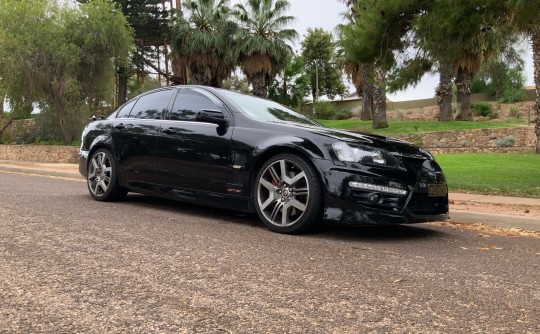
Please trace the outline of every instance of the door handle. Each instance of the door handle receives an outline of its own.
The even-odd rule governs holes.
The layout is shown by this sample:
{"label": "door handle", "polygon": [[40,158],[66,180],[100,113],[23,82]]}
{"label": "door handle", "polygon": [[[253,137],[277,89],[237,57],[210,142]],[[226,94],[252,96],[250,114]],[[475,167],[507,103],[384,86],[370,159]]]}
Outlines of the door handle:
{"label": "door handle", "polygon": [[173,134],[177,133],[175,129],[171,127],[170,128],[162,129],[161,131],[164,133],[169,134]]}
{"label": "door handle", "polygon": [[125,129],[125,125],[122,123],[119,124],[114,127],[119,130]]}

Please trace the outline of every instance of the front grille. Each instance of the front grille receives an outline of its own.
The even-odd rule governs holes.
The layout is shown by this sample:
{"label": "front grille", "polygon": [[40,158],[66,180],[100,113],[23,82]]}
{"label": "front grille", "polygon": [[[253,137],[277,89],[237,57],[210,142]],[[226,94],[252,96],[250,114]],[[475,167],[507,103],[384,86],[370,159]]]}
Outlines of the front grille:
{"label": "front grille", "polygon": [[417,215],[433,215],[444,214],[448,212],[448,200],[447,196],[437,197],[431,197],[426,194],[421,194],[415,193],[411,198],[407,206],[410,212]]}

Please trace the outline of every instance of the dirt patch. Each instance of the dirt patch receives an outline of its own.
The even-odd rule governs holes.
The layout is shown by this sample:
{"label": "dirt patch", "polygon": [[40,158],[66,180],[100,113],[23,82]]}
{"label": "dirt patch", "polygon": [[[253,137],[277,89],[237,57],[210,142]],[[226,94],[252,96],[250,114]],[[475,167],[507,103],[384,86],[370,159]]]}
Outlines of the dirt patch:
{"label": "dirt patch", "polygon": [[[435,222],[429,224],[436,226],[441,226],[450,227],[457,230],[470,230],[478,232],[478,238],[489,238],[490,235],[506,236],[513,237],[527,237],[531,238],[540,239],[540,232],[524,230],[519,228],[508,228],[489,226],[484,224],[474,223],[445,222],[444,222]],[[486,247],[479,248],[479,250],[486,251],[498,249],[495,247],[486,246]],[[540,256],[540,253],[534,254]]]}
{"label": "dirt patch", "polygon": [[497,204],[485,203],[481,203],[466,201],[450,200],[450,211],[455,210],[472,212],[492,214],[496,214],[507,215],[516,217],[520,217],[533,218],[540,219],[540,206],[522,205]]}

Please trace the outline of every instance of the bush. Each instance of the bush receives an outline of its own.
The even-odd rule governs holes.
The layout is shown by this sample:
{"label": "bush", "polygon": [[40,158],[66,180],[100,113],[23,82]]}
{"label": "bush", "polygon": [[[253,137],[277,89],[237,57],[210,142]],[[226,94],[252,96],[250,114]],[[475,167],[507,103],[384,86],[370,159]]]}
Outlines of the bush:
{"label": "bush", "polygon": [[490,104],[486,102],[477,102],[472,105],[472,107],[474,115],[479,116],[487,117],[491,119],[499,117],[498,116],[498,114],[493,112],[492,108]]}
{"label": "bush", "polygon": [[350,119],[353,115],[352,111],[348,110],[338,110],[340,111],[336,111],[333,116],[333,119],[338,120],[343,120]]}
{"label": "bush", "polygon": [[473,109],[475,115],[477,116],[481,116],[488,117],[488,115],[492,113],[492,108],[490,104],[486,102],[478,102],[473,104],[472,104],[471,108]]}
{"label": "bush", "polygon": [[315,104],[316,118],[318,119],[331,120],[335,111],[335,107],[333,103],[329,102],[317,102]]}
{"label": "bush", "polygon": [[516,141],[516,140],[514,136],[506,136],[506,137],[495,140],[494,142],[497,147],[510,147],[515,145]]}
{"label": "bush", "polygon": [[509,115],[514,118],[516,119],[520,119],[521,117],[519,110],[515,107],[511,106],[509,110]]}
{"label": "bush", "polygon": [[524,89],[511,87],[512,88],[508,88],[504,89],[500,98],[498,101],[504,103],[513,103],[523,101],[525,98],[525,93]]}

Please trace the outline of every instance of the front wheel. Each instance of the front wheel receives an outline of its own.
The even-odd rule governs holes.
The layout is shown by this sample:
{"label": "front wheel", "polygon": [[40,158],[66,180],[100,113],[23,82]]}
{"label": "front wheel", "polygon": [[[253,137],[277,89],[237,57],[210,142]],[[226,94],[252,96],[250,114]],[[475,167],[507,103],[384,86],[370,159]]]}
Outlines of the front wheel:
{"label": "front wheel", "polygon": [[102,148],[93,153],[88,164],[87,179],[88,188],[93,198],[99,201],[112,201],[121,200],[127,194],[126,190],[118,185],[116,165],[112,154],[106,149]]}
{"label": "front wheel", "polygon": [[281,233],[299,233],[307,231],[320,221],[322,213],[322,195],[319,180],[313,167],[305,160],[297,155],[289,154],[280,154],[269,159],[262,167],[257,175],[254,190],[254,195],[256,210],[260,218],[267,227],[273,231]]}

